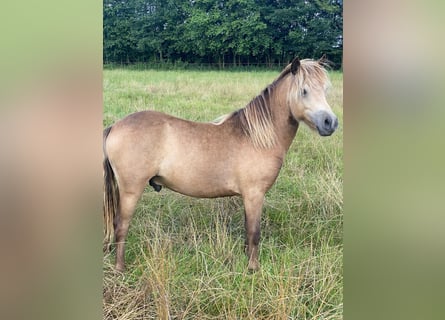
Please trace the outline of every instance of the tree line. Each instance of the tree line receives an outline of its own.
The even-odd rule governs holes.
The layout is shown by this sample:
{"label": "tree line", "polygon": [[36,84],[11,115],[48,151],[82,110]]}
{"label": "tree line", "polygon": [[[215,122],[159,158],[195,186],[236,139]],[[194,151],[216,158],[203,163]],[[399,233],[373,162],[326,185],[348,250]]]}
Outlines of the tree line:
{"label": "tree line", "polygon": [[103,55],[105,64],[112,63],[130,64],[138,62],[153,63],[178,62],[209,64],[215,64],[222,68],[228,65],[267,65],[284,64],[296,56],[303,58],[320,58],[323,54],[333,63],[335,68],[340,68],[342,63],[343,34],[343,0],[177,0],[104,0],[103,30],[104,34]]}

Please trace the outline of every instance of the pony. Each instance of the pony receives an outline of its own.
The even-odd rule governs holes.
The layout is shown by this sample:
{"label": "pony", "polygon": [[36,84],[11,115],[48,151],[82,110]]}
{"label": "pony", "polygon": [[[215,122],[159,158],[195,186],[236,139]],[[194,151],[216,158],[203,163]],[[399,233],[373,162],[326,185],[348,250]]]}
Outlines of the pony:
{"label": "pony", "polygon": [[208,198],[235,196],[242,196],[245,213],[245,252],[248,257],[248,270],[259,270],[260,221],[265,195],[277,178],[287,152],[297,132],[301,121],[322,136],[329,136],[337,129],[338,121],[326,99],[326,92],[330,84],[324,58],[317,60],[296,58],[282,70],[277,78],[243,108],[221,117],[215,122],[204,123],[189,121],[154,111],[141,111],[129,115],[105,129],[103,134],[104,204],[104,248],[109,249],[114,235],[116,250],[115,270],[125,271],[125,242],[131,220],[137,204],[148,183],[157,193],[164,187],[191,197]]}

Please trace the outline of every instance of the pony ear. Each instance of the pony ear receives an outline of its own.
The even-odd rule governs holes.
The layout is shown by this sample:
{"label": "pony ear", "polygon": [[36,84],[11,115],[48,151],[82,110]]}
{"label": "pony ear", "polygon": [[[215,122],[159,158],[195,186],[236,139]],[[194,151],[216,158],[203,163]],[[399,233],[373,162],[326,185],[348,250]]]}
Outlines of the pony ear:
{"label": "pony ear", "polygon": [[326,55],[327,54],[323,54],[321,58],[319,59],[318,60],[319,63],[322,64],[327,62],[328,61]]}
{"label": "pony ear", "polygon": [[291,64],[291,72],[294,76],[297,73],[298,69],[300,66],[300,60],[297,56],[296,58],[294,58]]}

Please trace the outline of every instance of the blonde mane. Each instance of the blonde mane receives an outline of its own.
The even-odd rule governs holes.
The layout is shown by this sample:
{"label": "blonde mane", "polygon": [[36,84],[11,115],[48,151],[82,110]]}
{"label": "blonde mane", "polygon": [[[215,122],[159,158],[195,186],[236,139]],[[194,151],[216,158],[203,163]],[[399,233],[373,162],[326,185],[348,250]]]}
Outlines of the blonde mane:
{"label": "blonde mane", "polygon": [[237,119],[239,127],[241,127],[245,135],[250,138],[255,147],[265,149],[275,146],[276,142],[276,136],[272,119],[272,112],[270,104],[270,96],[272,87],[268,86],[256,97],[247,104],[247,106],[237,111],[234,115]]}

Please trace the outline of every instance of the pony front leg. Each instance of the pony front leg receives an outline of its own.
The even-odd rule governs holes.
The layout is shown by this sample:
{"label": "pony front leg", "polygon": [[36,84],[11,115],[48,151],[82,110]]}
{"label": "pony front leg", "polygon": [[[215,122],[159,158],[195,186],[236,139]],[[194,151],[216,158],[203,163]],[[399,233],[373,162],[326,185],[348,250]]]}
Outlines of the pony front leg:
{"label": "pony front leg", "polygon": [[264,193],[253,193],[243,196],[245,211],[245,229],[246,231],[245,252],[248,258],[248,269],[255,271],[259,269],[260,265],[258,260],[259,250],[258,246],[260,239],[260,229],[261,213],[263,205],[264,199]]}

